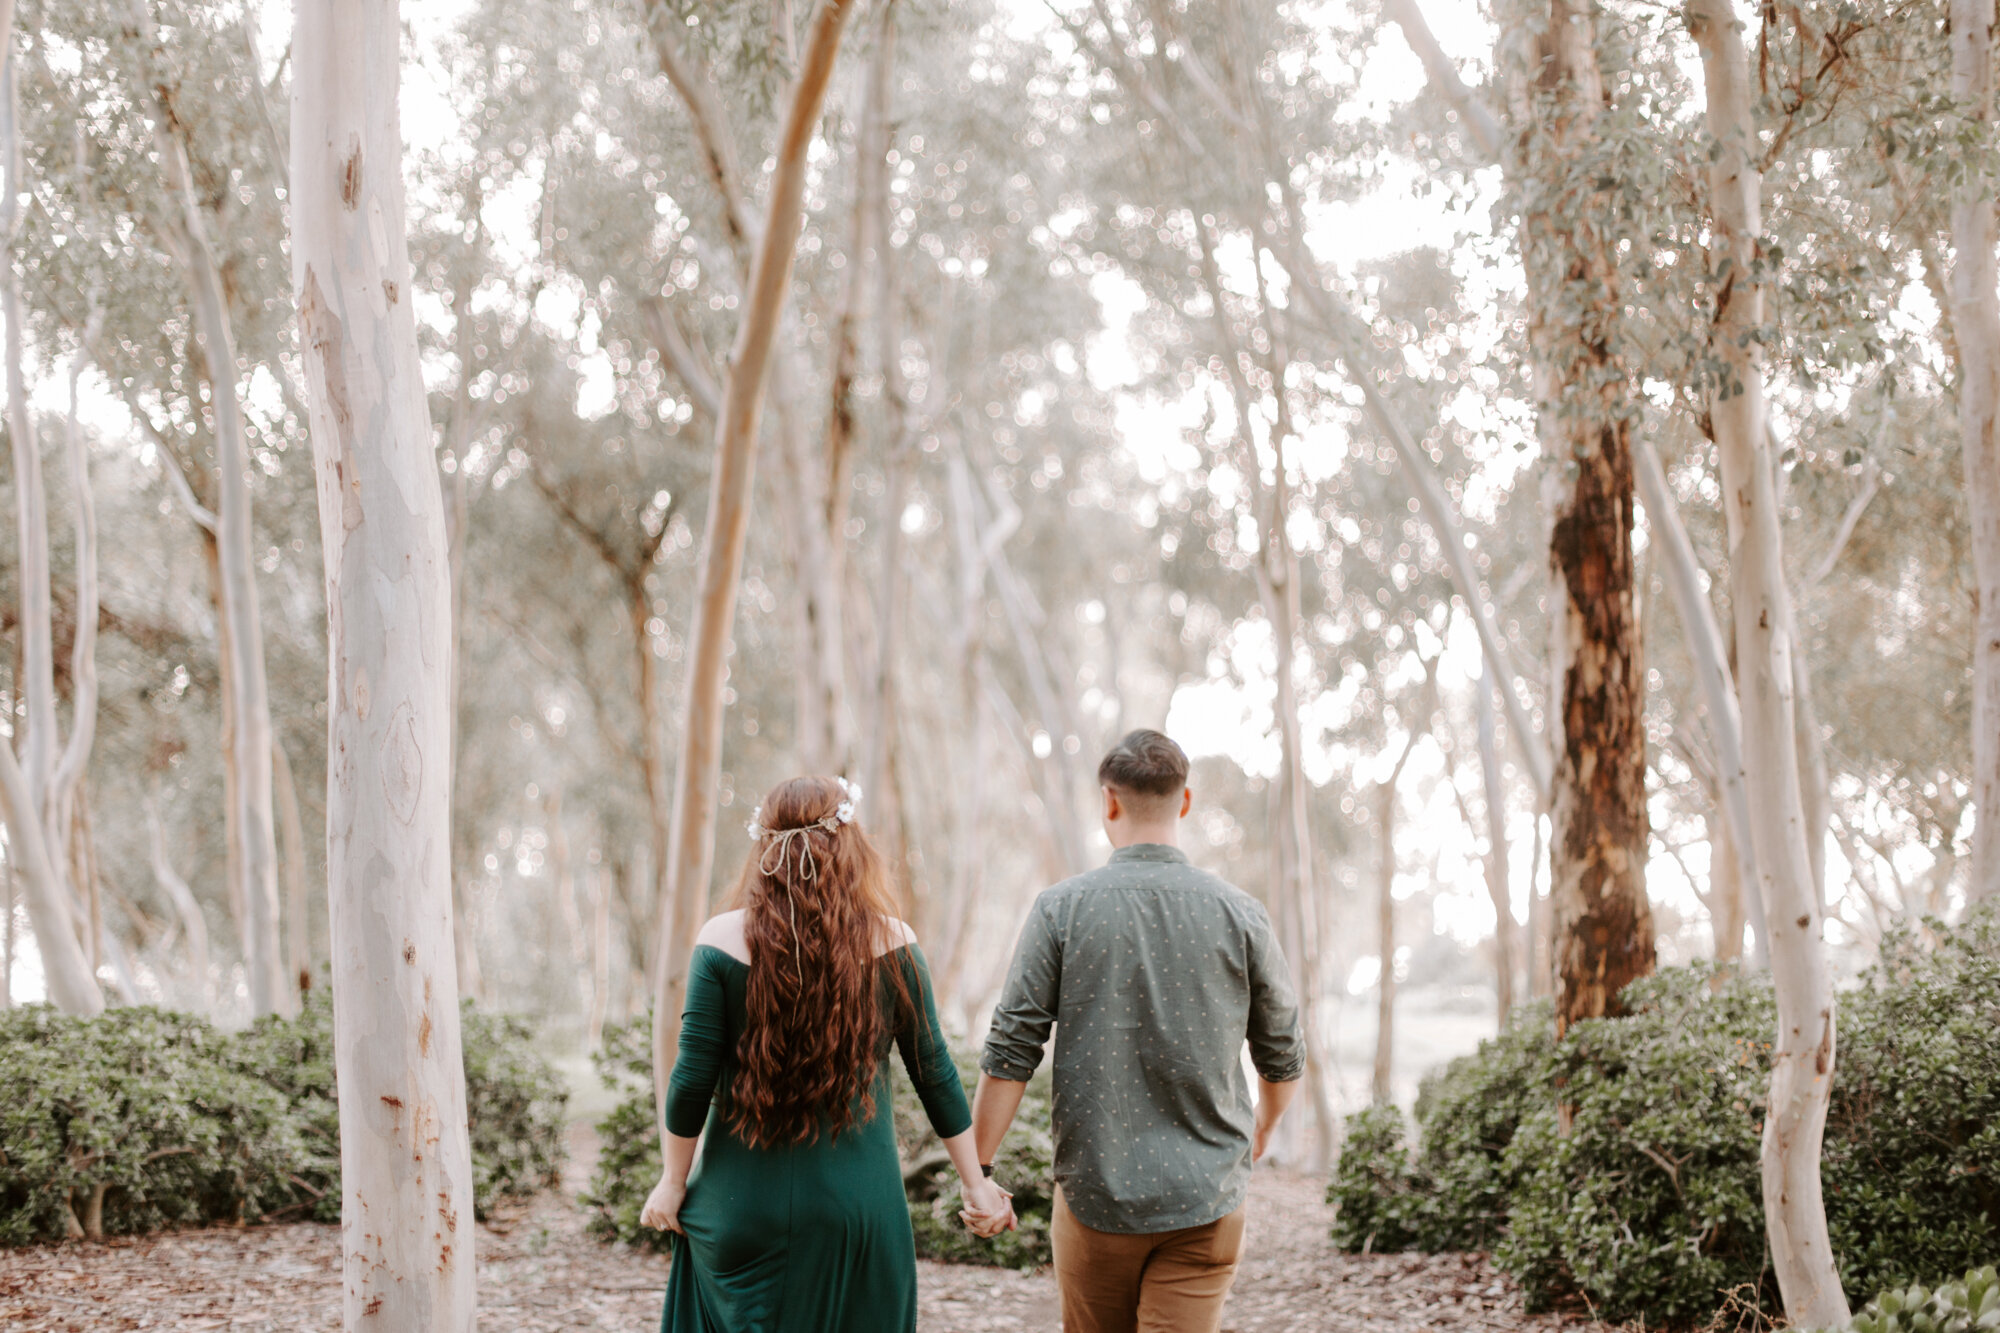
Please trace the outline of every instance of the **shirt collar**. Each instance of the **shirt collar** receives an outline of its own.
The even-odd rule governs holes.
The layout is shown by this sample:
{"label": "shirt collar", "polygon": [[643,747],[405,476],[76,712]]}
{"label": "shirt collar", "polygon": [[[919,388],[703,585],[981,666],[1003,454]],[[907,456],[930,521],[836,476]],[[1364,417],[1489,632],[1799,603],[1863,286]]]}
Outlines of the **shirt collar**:
{"label": "shirt collar", "polygon": [[1166,844],[1140,843],[1115,850],[1110,859],[1112,864],[1136,861],[1181,864],[1188,864],[1188,858],[1180,849]]}

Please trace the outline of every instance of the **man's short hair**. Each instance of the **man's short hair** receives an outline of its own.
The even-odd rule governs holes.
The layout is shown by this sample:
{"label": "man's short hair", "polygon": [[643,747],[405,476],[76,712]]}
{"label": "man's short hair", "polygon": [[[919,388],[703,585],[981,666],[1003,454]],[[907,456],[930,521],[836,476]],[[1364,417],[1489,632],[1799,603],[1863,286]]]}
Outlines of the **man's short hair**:
{"label": "man's short hair", "polygon": [[1178,798],[1187,786],[1189,762],[1181,747],[1160,731],[1142,728],[1129,732],[1101,760],[1098,770],[1099,784],[1138,798]]}

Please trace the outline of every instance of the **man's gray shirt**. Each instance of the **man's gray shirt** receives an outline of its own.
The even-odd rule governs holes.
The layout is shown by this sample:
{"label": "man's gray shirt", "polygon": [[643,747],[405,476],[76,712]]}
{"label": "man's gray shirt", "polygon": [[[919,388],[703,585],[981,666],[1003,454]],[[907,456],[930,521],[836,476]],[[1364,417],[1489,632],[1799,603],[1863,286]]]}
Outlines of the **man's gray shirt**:
{"label": "man's gray shirt", "polygon": [[1265,908],[1247,894],[1196,868],[1173,846],[1142,844],[1119,849],[1108,864],[1043,891],[1030,913],[985,1045],[981,1069],[995,1078],[1026,1082],[1040,1064],[1052,1025],[1057,1029],[1054,1081],[1055,1178],[1078,1221],[1095,1230],[1127,1234],[1161,1233],[1205,1224],[1234,1212],[1248,1192],[1254,1110],[1240,1060],[1246,1038],[1256,1072],[1271,1083],[1295,1080],[1304,1068],[1304,1049],[1295,994]]}

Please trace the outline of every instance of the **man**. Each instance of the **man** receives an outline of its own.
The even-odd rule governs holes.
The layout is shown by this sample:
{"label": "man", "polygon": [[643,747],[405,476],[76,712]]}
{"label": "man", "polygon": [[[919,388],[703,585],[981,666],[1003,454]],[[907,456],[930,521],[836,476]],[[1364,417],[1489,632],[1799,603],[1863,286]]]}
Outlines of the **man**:
{"label": "man", "polygon": [[[1294,993],[1265,909],[1248,895],[1192,867],[1178,848],[1178,828],[1191,807],[1187,759],[1178,745],[1158,731],[1137,730],[1124,737],[1099,765],[1104,828],[1115,850],[1108,865],[1056,885],[1039,896],[1023,931],[984,1051],[974,1110],[975,1147],[988,1172],[1054,1025],[1058,1030],[1054,1077],[1055,1201],[1052,1236],[1065,1333],[1215,1333],[1242,1249],[1248,1176],[1297,1088],[1305,1056]],[[1253,1109],[1240,1067],[1246,1038],[1262,1089]]]}

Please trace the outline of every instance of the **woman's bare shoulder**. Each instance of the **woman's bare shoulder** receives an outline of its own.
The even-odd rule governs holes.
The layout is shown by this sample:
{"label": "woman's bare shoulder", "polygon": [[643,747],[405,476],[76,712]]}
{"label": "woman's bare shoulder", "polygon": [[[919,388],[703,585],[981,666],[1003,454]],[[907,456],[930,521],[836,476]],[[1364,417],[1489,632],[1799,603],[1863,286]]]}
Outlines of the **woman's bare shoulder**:
{"label": "woman's bare shoulder", "polygon": [[885,914],[882,919],[884,928],[880,953],[888,953],[916,943],[917,939],[915,932],[908,924],[900,919]]}
{"label": "woman's bare shoulder", "polygon": [[717,915],[705,923],[697,938],[697,945],[709,945],[744,963],[749,963],[748,950],[744,930],[744,911],[732,910]]}

